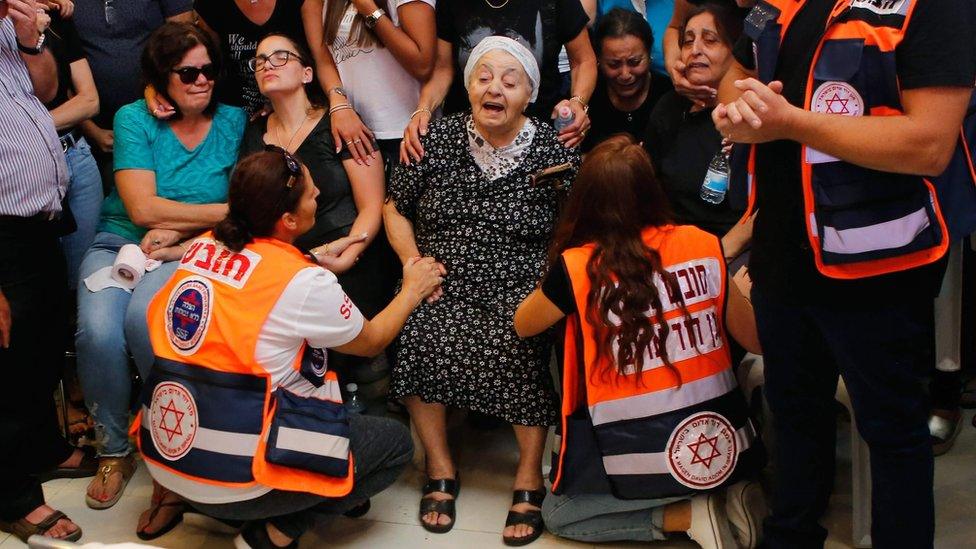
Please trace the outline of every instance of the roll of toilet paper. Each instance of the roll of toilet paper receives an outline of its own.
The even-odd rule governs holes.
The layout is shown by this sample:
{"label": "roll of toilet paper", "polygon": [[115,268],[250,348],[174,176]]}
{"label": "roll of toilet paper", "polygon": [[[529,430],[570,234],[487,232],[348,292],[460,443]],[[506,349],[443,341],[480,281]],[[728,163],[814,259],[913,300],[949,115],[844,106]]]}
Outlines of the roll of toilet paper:
{"label": "roll of toilet paper", "polygon": [[148,258],[142,251],[138,245],[132,244],[126,244],[120,248],[113,265],[98,270],[84,280],[89,291],[96,292],[111,287],[119,288],[131,292],[147,272],[152,271],[160,265],[160,261]]}

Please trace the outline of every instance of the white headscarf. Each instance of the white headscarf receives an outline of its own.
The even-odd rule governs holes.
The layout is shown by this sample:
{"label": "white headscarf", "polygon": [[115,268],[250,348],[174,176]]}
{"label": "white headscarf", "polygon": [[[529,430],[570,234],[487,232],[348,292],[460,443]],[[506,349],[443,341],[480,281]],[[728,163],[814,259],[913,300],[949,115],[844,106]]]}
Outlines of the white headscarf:
{"label": "white headscarf", "polygon": [[530,50],[516,40],[503,36],[488,36],[481,41],[470,53],[463,73],[465,89],[469,89],[470,77],[479,59],[491,50],[502,50],[513,56],[522,66],[529,78],[531,90],[530,103],[537,100],[540,77],[540,69],[534,56]]}

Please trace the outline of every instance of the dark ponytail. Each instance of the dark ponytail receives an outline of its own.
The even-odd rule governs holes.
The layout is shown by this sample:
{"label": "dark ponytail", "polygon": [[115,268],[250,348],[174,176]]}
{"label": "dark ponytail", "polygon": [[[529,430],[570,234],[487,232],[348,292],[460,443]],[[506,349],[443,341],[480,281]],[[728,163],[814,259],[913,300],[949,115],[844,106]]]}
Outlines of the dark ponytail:
{"label": "dark ponytail", "polygon": [[213,229],[216,239],[223,243],[227,248],[233,251],[239,251],[254,239],[248,227],[246,222],[231,214],[230,214],[217,224]]}
{"label": "dark ponytail", "polygon": [[[214,237],[232,251],[239,251],[255,238],[271,236],[276,224],[283,214],[295,211],[308,183],[297,160],[279,150],[266,150],[248,155],[238,163],[232,176],[228,193],[229,214],[214,227]],[[298,175],[292,173],[297,165]],[[290,168],[289,162],[295,163]]]}

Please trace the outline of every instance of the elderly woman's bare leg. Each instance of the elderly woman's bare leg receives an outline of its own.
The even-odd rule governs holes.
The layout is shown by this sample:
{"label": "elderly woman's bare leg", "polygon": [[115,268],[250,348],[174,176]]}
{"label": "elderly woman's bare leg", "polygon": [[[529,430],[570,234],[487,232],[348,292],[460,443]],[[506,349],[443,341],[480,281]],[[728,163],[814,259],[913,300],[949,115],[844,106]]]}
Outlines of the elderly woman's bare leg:
{"label": "elderly woman's bare leg", "polygon": [[[426,453],[426,474],[429,479],[456,479],[456,469],[450,454],[450,449],[448,445],[446,425],[446,408],[443,404],[427,403],[417,396],[411,396],[403,399],[403,403],[407,408],[414,426]],[[451,523],[451,517],[443,513],[431,512],[423,515],[422,520],[431,525],[440,525],[445,526]],[[439,501],[453,499],[454,495],[444,492],[434,491],[424,497]]]}
{"label": "elderly woman's bare leg", "polygon": [[[514,492],[544,490],[544,486],[541,468],[547,428],[536,426],[513,425],[520,452],[518,467],[513,485]],[[512,525],[507,525],[502,533],[504,537],[517,539],[532,536],[535,532],[535,528],[525,521]],[[513,504],[509,511],[517,513],[539,513],[541,509],[541,498],[537,504],[527,501]]]}

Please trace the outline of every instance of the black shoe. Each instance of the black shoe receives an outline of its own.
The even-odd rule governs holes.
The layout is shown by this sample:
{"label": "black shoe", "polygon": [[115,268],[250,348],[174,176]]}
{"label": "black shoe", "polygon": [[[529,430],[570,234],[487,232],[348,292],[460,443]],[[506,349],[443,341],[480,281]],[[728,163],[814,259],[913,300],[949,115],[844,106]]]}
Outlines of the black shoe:
{"label": "black shoe", "polygon": [[350,518],[359,518],[367,514],[371,507],[371,503],[369,499],[362,503],[348,510],[343,513],[344,516]]}
{"label": "black shoe", "polygon": [[278,546],[273,543],[269,537],[266,528],[266,521],[256,521],[245,524],[241,532],[234,540],[234,545],[236,549],[298,549],[298,540],[296,539],[286,546]]}

